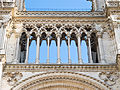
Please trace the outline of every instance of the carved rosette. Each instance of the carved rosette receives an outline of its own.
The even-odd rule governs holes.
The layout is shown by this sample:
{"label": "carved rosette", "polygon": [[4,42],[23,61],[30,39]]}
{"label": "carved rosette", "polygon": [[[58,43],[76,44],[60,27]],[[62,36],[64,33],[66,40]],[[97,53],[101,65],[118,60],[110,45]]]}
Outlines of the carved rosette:
{"label": "carved rosette", "polygon": [[5,78],[9,85],[13,86],[14,84],[20,80],[23,76],[23,74],[19,72],[7,72],[3,74],[4,79]]}
{"label": "carved rosette", "polygon": [[119,74],[116,72],[103,72],[99,73],[100,80],[101,78],[107,85],[112,86],[116,84],[116,80],[119,79]]}

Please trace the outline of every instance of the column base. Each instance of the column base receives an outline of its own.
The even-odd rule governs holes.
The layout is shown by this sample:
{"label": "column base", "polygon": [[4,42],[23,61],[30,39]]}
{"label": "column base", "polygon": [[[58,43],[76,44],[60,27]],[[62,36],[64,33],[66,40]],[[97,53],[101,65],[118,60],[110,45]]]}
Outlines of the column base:
{"label": "column base", "polygon": [[61,64],[61,59],[59,59],[61,58],[57,59],[57,64]]}
{"label": "column base", "polygon": [[102,59],[100,63],[104,63],[102,64],[106,63],[106,60],[105,59]]}
{"label": "column base", "polygon": [[39,64],[39,61],[38,58],[35,62],[35,64]]}
{"label": "column base", "polygon": [[17,64],[17,62],[15,61],[13,61],[12,64]]}
{"label": "column base", "polygon": [[28,64],[28,61],[25,60],[25,64]]}
{"label": "column base", "polygon": [[72,63],[71,59],[68,59],[68,64],[72,64]]}
{"label": "column base", "polygon": [[50,60],[48,58],[47,60],[47,64],[50,64]]}
{"label": "column base", "polygon": [[79,59],[78,62],[78,64],[83,64],[83,63],[82,59]]}

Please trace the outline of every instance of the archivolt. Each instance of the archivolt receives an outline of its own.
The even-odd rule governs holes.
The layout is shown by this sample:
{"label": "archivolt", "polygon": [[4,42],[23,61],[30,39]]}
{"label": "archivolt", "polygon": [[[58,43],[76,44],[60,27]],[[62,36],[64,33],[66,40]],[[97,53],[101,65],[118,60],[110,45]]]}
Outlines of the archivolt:
{"label": "archivolt", "polygon": [[70,87],[74,89],[75,88],[78,90],[84,89],[93,90],[110,90],[110,88],[102,82],[92,77],[82,74],[71,72],[46,72],[48,73],[44,73],[33,76],[26,79],[22,81],[18,84],[13,87],[12,90],[31,90],[35,89],[37,90],[39,89],[48,90],[47,88],[57,87],[61,88],[59,87],[68,87],[68,88]]}

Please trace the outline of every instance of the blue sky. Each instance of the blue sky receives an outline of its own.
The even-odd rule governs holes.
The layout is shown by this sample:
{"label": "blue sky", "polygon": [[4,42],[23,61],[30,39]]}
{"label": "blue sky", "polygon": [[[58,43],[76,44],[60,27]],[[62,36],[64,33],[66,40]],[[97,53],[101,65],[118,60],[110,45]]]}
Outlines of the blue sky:
{"label": "blue sky", "polygon": [[48,9],[48,8],[52,10],[53,9],[57,9],[62,10],[66,9],[68,10],[75,9],[73,10],[77,9],[80,10],[78,9],[83,10],[91,10],[91,5],[92,5],[90,1],[84,0],[25,0],[26,9],[29,10],[43,10]]}
{"label": "blue sky", "polygon": [[[54,11],[70,11],[72,9],[76,9],[82,11],[91,10],[91,4],[92,6],[91,2],[84,0],[25,0],[26,9],[29,11],[29,10],[34,11],[44,10],[48,10],[49,7],[50,10],[48,11],[52,11],[54,8]],[[65,41],[62,41],[60,49],[61,62],[63,63],[67,63],[68,61],[68,48]],[[57,47],[55,41],[52,41],[50,47],[50,63],[56,63],[57,59]],[[46,63],[47,57],[47,46],[46,41],[42,41],[42,43],[40,49],[40,63]],[[77,49],[76,45],[74,41],[71,41],[71,45],[70,47],[71,53],[70,51],[71,56],[71,60],[73,64],[78,63],[78,58]],[[29,56],[29,63],[33,63],[35,62],[36,54],[36,42],[34,41],[33,40],[30,47]],[[84,63],[87,63],[88,61],[87,49],[85,41],[82,41],[81,45],[82,57]],[[58,10],[55,10],[56,9]]]}

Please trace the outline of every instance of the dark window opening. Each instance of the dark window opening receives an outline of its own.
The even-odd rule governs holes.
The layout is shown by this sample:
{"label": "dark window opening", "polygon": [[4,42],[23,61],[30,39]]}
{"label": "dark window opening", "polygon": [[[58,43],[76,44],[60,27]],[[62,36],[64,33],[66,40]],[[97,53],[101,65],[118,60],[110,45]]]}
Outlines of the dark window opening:
{"label": "dark window opening", "polygon": [[24,63],[26,58],[26,52],[27,40],[27,36],[25,32],[23,32],[20,39],[20,63]]}
{"label": "dark window opening", "polygon": [[92,33],[91,36],[91,48],[92,58],[94,63],[99,63],[98,58],[98,45],[97,38],[95,33]]}

